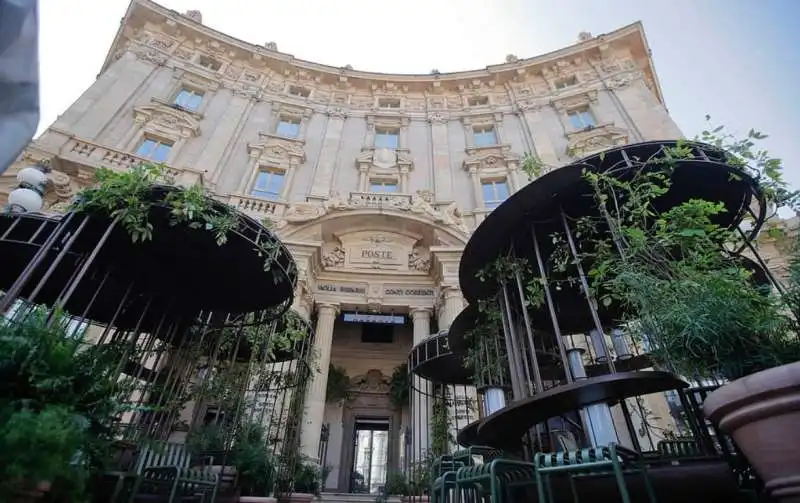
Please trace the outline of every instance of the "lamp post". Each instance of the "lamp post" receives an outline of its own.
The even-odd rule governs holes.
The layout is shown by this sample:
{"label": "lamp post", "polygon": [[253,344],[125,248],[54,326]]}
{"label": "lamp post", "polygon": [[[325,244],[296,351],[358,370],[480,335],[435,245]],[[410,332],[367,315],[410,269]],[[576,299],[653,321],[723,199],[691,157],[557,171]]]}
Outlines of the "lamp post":
{"label": "lamp post", "polygon": [[50,171],[50,167],[43,163],[39,163],[34,165],[23,168],[17,175],[17,179],[19,183],[18,187],[9,193],[7,211],[14,213],[36,212],[42,210],[44,199],[44,193],[48,179],[47,175]]}

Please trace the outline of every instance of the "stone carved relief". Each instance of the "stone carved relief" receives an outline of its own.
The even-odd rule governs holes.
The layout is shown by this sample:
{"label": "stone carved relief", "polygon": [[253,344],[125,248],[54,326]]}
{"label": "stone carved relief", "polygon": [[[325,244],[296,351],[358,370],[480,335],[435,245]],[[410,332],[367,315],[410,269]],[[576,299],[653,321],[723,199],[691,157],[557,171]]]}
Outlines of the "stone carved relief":
{"label": "stone carved relief", "polygon": [[335,246],[332,250],[322,256],[322,261],[323,265],[327,268],[340,267],[344,265],[345,261],[345,250],[340,246]]}
{"label": "stone carved relief", "polygon": [[632,72],[628,72],[621,74],[616,75],[606,80],[605,82],[608,87],[615,90],[622,89],[627,87],[635,81],[644,78],[644,73],[640,71],[634,71]]}
{"label": "stone carved relief", "polygon": [[573,157],[582,157],[613,147],[626,144],[628,141],[628,133],[623,129],[614,127],[612,123],[607,125],[588,130],[583,130],[569,135],[569,142],[567,150],[567,154]]}
{"label": "stone carved relief", "polygon": [[158,65],[164,65],[169,57],[158,50],[151,49],[145,46],[136,44],[131,46],[131,51],[136,55],[138,59],[143,60]]}
{"label": "stone carved relief", "polygon": [[390,388],[391,379],[383,374],[379,369],[372,369],[365,374],[354,377],[351,381],[351,390],[360,393],[388,393]]}
{"label": "stone carved relief", "polygon": [[431,261],[429,253],[425,250],[418,247],[415,247],[409,255],[408,267],[412,271],[427,273],[430,271]]}

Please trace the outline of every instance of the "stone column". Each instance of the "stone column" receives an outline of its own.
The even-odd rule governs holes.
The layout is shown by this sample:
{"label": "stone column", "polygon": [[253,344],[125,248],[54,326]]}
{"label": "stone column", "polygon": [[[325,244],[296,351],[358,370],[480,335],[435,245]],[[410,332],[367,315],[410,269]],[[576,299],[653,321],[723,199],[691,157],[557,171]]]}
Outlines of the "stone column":
{"label": "stone column", "polygon": [[448,136],[448,121],[447,117],[440,113],[432,113],[427,116],[431,126],[432,159],[434,178],[435,196],[437,202],[453,201],[453,190],[452,171],[450,159],[450,148]]}
{"label": "stone column", "polygon": [[321,432],[324,417],[326,401],[326,391],[334,324],[338,310],[338,306],[333,304],[317,304],[317,322],[315,331],[314,350],[318,358],[317,362],[320,372],[313,375],[306,393],[305,412],[305,419],[302,431],[301,441],[303,453],[312,458],[317,458]]}
{"label": "stone column", "polygon": [[[411,395],[411,415],[410,422],[412,426],[412,456],[415,461],[421,460],[424,453],[430,446],[429,427],[431,417],[431,410],[432,386],[428,380],[416,376],[412,376],[413,389]],[[431,310],[427,308],[412,308],[411,313],[413,324],[413,345],[417,345],[430,335],[430,326]]]}
{"label": "stone column", "polygon": [[442,300],[440,306],[438,317],[438,322],[439,330],[447,330],[457,316],[464,309],[464,300],[461,292],[459,288],[451,285],[442,286]]}

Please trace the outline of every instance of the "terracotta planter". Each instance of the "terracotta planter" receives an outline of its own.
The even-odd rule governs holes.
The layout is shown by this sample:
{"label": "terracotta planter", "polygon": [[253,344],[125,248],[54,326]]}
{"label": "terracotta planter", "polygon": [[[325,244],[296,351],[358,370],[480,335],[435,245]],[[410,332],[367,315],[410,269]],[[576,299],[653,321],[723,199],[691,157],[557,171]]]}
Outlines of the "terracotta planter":
{"label": "terracotta planter", "polygon": [[771,496],[783,503],[800,503],[800,420],[800,361],[756,373],[737,380],[723,386],[709,395],[703,405],[705,413],[723,431],[730,434],[765,484],[766,489]]}
{"label": "terracotta planter", "polygon": [[239,496],[239,503],[276,503],[277,499],[270,497],[246,496]]}

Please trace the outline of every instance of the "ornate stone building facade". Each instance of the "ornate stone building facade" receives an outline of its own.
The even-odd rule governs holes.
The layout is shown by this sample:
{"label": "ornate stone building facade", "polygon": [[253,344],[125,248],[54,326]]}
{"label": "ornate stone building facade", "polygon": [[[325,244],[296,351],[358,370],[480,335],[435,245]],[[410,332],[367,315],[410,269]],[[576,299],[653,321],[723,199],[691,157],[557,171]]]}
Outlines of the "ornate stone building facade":
{"label": "ornate stone building facade", "polygon": [[[50,160],[52,169],[45,211],[62,211],[76,192],[92,182],[95,167],[125,169],[146,159],[166,163],[180,184],[202,183],[214,196],[259,219],[270,219],[293,253],[301,273],[294,308],[315,323],[321,372],[310,385],[303,435],[304,452],[317,458],[323,426],[328,424],[326,462],[333,467],[326,486],[346,491],[358,449],[353,448],[359,417],[386,418],[388,464],[396,467],[401,456],[401,433],[409,424],[407,412],[395,411],[386,395],[387,383],[394,369],[406,359],[410,347],[436,331],[446,329],[464,306],[457,278],[460,253],[472,230],[494,207],[529,181],[519,167],[526,152],[537,156],[549,171],[578,157],[616,145],[682,136],[665,107],[642,26],[637,23],[598,37],[583,32],[576,44],[548,54],[525,59],[508,56],[506,62],[473,71],[419,75],[388,75],[311,63],[280,52],[273,42],[258,47],[206,27],[196,10],[182,15],[147,0],[132,0],[96,82],[28,148],[23,158],[0,179],[0,195],[13,189],[15,173],[28,161]],[[325,403],[329,362],[345,369],[354,383],[355,398],[345,405]],[[362,323],[344,321],[342,313],[394,315],[402,321],[391,330],[367,331]]]}

